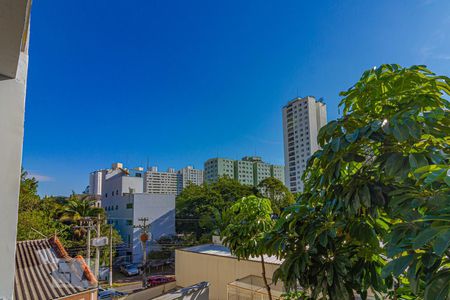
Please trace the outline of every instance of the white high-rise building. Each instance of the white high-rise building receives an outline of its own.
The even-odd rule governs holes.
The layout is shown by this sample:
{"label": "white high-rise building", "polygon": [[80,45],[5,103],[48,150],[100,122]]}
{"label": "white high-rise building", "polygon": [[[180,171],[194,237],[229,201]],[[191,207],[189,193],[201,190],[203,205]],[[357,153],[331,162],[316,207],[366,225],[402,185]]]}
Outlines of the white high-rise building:
{"label": "white high-rise building", "polygon": [[144,179],[144,193],[159,194],[168,194],[177,195],[177,174],[173,168],[169,168],[167,172],[160,172],[157,167],[151,167],[145,172]]}
{"label": "white high-rise building", "polygon": [[90,173],[89,178],[88,194],[90,195],[97,196],[101,196],[102,194],[102,185],[108,170],[98,170]]}
{"label": "white high-rise building", "polygon": [[301,179],[303,173],[306,167],[307,161],[312,154],[319,149],[317,138],[320,128],[325,125],[327,121],[326,110],[326,105],[322,102],[316,100],[313,96],[308,96],[303,98],[295,98],[283,107],[284,154],[285,158],[285,182],[292,192],[298,192],[303,190],[303,183]]}
{"label": "white high-rise building", "polygon": [[194,169],[192,166],[188,166],[180,170],[176,173],[178,173],[177,194],[182,193],[180,192],[190,184],[201,185],[202,185],[204,180],[203,175],[204,177],[203,170],[198,169]]}

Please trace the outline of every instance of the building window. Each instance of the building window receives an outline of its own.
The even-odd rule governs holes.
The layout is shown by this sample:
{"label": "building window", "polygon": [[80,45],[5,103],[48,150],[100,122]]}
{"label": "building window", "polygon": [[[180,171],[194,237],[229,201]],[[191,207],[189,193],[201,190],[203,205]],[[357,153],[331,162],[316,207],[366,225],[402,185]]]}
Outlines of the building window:
{"label": "building window", "polygon": [[131,225],[133,224],[132,220],[128,220],[126,221],[126,225],[132,226]]}
{"label": "building window", "polygon": [[128,203],[126,206],[127,209],[132,209],[133,207],[133,203]]}

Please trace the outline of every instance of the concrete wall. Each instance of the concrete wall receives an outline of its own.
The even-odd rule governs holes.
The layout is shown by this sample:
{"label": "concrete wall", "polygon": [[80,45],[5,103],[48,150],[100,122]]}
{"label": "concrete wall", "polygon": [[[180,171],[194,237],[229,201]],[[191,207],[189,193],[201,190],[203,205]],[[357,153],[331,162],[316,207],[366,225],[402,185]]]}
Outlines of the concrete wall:
{"label": "concrete wall", "polygon": [[[133,209],[133,224],[137,225],[140,224],[139,218],[148,217],[150,224],[150,232],[151,234],[150,239],[147,245],[147,252],[155,248],[156,240],[163,236],[171,235],[175,235],[175,195],[157,194],[149,194],[144,193],[140,194],[134,194]],[[141,230],[136,228],[133,233],[133,262],[142,262],[142,249],[140,239]]]}
{"label": "concrete wall", "polygon": [[[209,300],[209,282],[202,282],[195,285],[173,291],[156,298],[152,298],[155,300]],[[152,299],[151,297],[146,299]]]}
{"label": "concrete wall", "polygon": [[129,204],[133,205],[133,194],[128,194],[123,196],[114,196],[106,198],[101,198],[103,199],[101,203],[107,215],[108,222],[114,226],[121,236],[124,243],[132,245],[132,240],[133,230],[132,225],[128,225],[128,221],[132,222],[133,218],[133,207],[129,208]]}
{"label": "concrete wall", "polygon": [[[186,287],[202,281],[206,281],[210,283],[209,300],[227,300],[227,284],[241,278],[251,275],[261,276],[261,264],[256,261],[238,260],[232,257],[221,256],[191,252],[183,250],[176,250],[176,257],[175,268],[177,284],[182,287]],[[271,279],[274,272],[280,265],[266,263],[266,276]]]}
{"label": "concrete wall", "polygon": [[142,300],[155,299],[159,299],[160,296],[170,291],[172,291],[176,289],[176,282],[170,282],[165,284],[159,285],[155,287],[147,288],[140,291],[135,292],[131,294],[126,297],[127,300]]}
{"label": "concrete wall", "polygon": [[26,83],[28,64],[28,17],[29,13],[28,0],[1,0],[0,5],[0,136],[2,144],[0,148],[0,164],[1,168],[0,175],[0,218],[1,222],[0,233],[2,241],[0,245],[0,299],[12,299],[13,291],[15,267],[15,253],[19,187],[20,181],[23,135]]}

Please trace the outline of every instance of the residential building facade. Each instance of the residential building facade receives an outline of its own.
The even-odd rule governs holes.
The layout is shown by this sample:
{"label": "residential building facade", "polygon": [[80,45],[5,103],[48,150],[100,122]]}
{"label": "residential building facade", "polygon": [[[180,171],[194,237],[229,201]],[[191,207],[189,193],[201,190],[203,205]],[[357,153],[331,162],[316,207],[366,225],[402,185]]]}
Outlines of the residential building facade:
{"label": "residential building facade", "polygon": [[165,172],[158,171],[158,167],[151,167],[145,172],[144,177],[144,192],[147,193],[162,194],[177,195],[177,174],[173,168],[170,168]]}
{"label": "residential building facade", "polygon": [[217,181],[221,177],[226,177],[234,178],[235,174],[234,167],[234,160],[223,158],[213,158],[208,160],[204,164],[204,180],[208,182],[213,182]]}
{"label": "residential building facade", "polygon": [[177,173],[177,194],[182,193],[180,192],[190,184],[198,185],[202,185],[204,181],[204,174],[203,170],[198,169],[194,169],[193,166],[187,166],[187,167],[180,169]]}
{"label": "residential building facade", "polygon": [[299,192],[303,190],[303,183],[301,178],[306,167],[307,161],[312,154],[319,149],[317,138],[320,128],[326,124],[327,120],[326,105],[321,101],[316,100],[313,96],[309,96],[302,98],[295,98],[282,108],[283,122],[284,144],[285,170],[285,182],[291,192]]}
{"label": "residential building facade", "polygon": [[261,157],[255,156],[247,156],[240,160],[234,160],[223,158],[213,158],[206,161],[204,165],[204,177],[206,182],[216,182],[220,177],[224,177],[226,176],[237,180],[243,184],[257,186],[263,179],[270,177],[275,177],[284,183],[285,179],[283,166],[269,164],[261,160]]}

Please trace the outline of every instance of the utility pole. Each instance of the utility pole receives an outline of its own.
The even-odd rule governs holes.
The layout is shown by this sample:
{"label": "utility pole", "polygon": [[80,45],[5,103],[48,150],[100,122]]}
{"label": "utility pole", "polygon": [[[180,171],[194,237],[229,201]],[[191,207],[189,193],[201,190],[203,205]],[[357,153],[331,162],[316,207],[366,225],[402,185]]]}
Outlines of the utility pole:
{"label": "utility pole", "polygon": [[112,224],[110,224],[109,237],[109,249],[110,253],[109,258],[109,286],[112,287],[113,280],[112,278],[113,274],[112,270],[113,264],[113,228]]}
{"label": "utility pole", "polygon": [[88,226],[87,231],[87,262],[88,267],[91,268],[90,262],[91,254],[90,247],[91,249],[91,231],[90,226]]}
{"label": "utility pole", "polygon": [[146,249],[147,249],[146,245],[149,238],[149,233],[148,235],[150,225],[146,223],[150,220],[146,217],[141,217],[143,218],[138,218],[138,221],[142,223],[134,226],[134,228],[138,228],[141,230],[141,234],[140,238],[142,245],[143,250],[142,267],[143,272],[142,275],[143,275],[142,282],[144,288],[147,287],[147,276],[146,271],[147,267],[146,263],[147,253]]}
{"label": "utility pole", "polygon": [[[97,279],[99,275],[99,270],[100,252],[100,247],[97,246],[96,249],[96,257],[94,270],[94,274]],[[97,238],[100,238],[101,230],[101,218],[100,214],[98,214],[97,219],[96,226],[97,224]]]}
{"label": "utility pole", "polygon": [[86,217],[82,219],[81,218],[80,226],[77,226],[77,228],[86,229],[87,231],[87,245],[86,262],[90,269],[91,267],[91,230],[94,229],[93,225],[93,221],[90,217]]}

